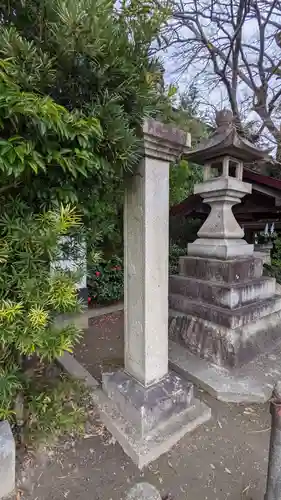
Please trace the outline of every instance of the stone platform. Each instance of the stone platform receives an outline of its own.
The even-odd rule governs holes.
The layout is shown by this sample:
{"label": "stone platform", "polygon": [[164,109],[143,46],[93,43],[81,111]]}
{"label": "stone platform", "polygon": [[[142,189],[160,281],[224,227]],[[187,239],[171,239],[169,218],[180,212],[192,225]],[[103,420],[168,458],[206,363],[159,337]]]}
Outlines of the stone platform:
{"label": "stone platform", "polygon": [[99,409],[101,419],[126,452],[140,469],[167,451],[187,433],[211,418],[211,411],[208,406],[193,397],[193,385],[181,379],[177,374],[170,372],[158,383],[146,388],[122,371],[103,374],[103,390],[94,391],[93,397]]}
{"label": "stone platform", "polygon": [[[237,370],[251,361],[261,354],[272,350],[281,340],[280,324],[281,320],[281,296],[276,293],[276,279],[262,276],[262,260],[253,257],[231,260],[222,260],[189,256],[180,258],[179,268],[181,273],[177,276],[171,276],[169,284],[169,337],[173,349],[170,348],[170,360],[172,368],[177,370],[177,361],[179,353],[175,354],[177,344],[187,359],[191,353],[209,364],[209,370],[212,365],[217,369],[226,369],[230,377],[237,376]],[[181,367],[178,371],[182,374],[182,358]],[[189,366],[185,364],[187,371]],[[226,375],[222,373],[222,378]]]}

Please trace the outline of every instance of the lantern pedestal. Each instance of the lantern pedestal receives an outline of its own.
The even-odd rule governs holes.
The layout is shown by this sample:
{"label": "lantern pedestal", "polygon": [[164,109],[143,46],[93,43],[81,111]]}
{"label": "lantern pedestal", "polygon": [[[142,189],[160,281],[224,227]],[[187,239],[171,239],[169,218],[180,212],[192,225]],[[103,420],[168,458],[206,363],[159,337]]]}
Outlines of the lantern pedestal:
{"label": "lantern pedestal", "polygon": [[253,255],[254,246],[246,243],[242,238],[244,237],[244,232],[233,215],[232,208],[235,204],[238,204],[245,195],[251,193],[252,186],[236,178],[228,177],[221,177],[210,179],[201,184],[196,185],[194,189],[194,194],[200,194],[206,203],[211,206],[211,211],[207,219],[201,228],[198,233],[199,238],[195,242],[188,245],[188,255],[224,259],[232,259],[236,257],[245,257]]}
{"label": "lantern pedestal", "polygon": [[[239,136],[228,112],[223,112],[219,117],[217,131],[194,151],[187,155],[188,160],[204,165],[204,182],[195,186],[194,193],[201,195],[205,203],[210,205],[211,211],[198,233],[198,240],[188,245],[188,256],[179,258],[179,275],[170,277],[169,286],[169,331],[170,347],[169,358],[171,365],[175,370],[191,379],[222,400],[237,402],[254,401],[259,402],[267,400],[271,391],[258,389],[258,376],[254,369],[246,378],[247,366],[260,355],[274,348],[281,340],[280,330],[281,314],[281,296],[276,294],[276,283],[274,278],[263,277],[262,260],[254,257],[254,245],[249,244],[243,239],[244,232],[235,219],[231,208],[246,195],[250,195],[252,186],[243,181],[243,160],[255,161],[263,154],[244,138]],[[263,381],[263,386],[267,387],[267,381]]]}

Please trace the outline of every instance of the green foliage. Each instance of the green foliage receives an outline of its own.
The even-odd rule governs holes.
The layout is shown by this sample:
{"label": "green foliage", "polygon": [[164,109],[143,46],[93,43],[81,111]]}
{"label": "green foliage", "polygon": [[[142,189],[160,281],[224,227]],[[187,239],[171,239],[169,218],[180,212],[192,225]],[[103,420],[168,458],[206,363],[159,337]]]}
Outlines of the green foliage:
{"label": "green foliage", "polygon": [[169,275],[173,275],[178,274],[179,258],[179,257],[184,256],[188,253],[187,252],[186,248],[183,248],[174,243],[170,243],[169,254]]}
{"label": "green foliage", "polygon": [[274,240],[273,245],[273,249],[271,253],[271,264],[265,264],[264,267],[264,274],[268,276],[271,276],[276,278],[277,283],[281,284],[281,238],[279,233],[278,235]]}
{"label": "green foliage", "polygon": [[180,162],[170,166],[170,205],[172,206],[178,204],[194,192],[193,191],[194,185],[202,180],[202,168],[196,165],[187,163],[185,160],[181,160]]}
{"label": "green foliage", "polygon": [[1,247],[0,270],[0,359],[1,363],[0,402],[0,418],[6,418],[13,414],[15,395],[24,387],[25,361],[34,357],[50,362],[65,351],[71,352],[73,344],[80,338],[80,331],[71,324],[62,328],[55,325],[56,314],[76,311],[80,309],[75,286],[75,281],[71,274],[58,270],[50,271],[50,261],[56,259],[60,240],[70,229],[79,225],[81,221],[74,210],[68,207],[55,211],[50,211],[40,214],[34,214],[29,206],[17,199],[7,199],[5,204],[1,202],[0,217],[0,235]]}
{"label": "green foliage", "polygon": [[[127,171],[132,171],[139,159],[139,132],[144,116],[158,116],[159,110],[169,105],[167,97],[158,90],[157,62],[148,53],[166,14],[134,0],[121,3],[117,7],[109,0],[13,0],[0,3],[1,14],[0,37],[0,197],[0,357],[1,363],[0,418],[15,418],[15,400],[21,394],[32,434],[63,430],[76,419],[77,411],[63,410],[60,400],[62,396],[59,389],[40,388],[37,393],[27,379],[27,365],[36,359],[47,364],[66,350],[70,352],[80,333],[74,326],[58,327],[55,322],[56,315],[78,310],[74,274],[54,268],[50,274],[50,264],[58,257],[62,235],[86,236],[91,255],[97,252],[95,246],[109,246],[111,251],[122,245],[121,226],[117,216],[122,211],[123,177]],[[106,287],[100,287],[99,295],[105,301],[120,294],[122,271],[114,271],[105,263]]]}
{"label": "green foliage", "polygon": [[88,287],[90,296],[93,302],[100,304],[105,304],[120,300],[123,298],[124,288],[123,261],[119,256],[114,256],[107,260],[103,259],[97,264],[92,265],[89,269]]}
{"label": "green foliage", "polygon": [[37,445],[45,443],[50,444],[50,439],[54,440],[65,433],[83,433],[86,416],[85,408],[89,396],[84,385],[78,381],[72,380],[65,377],[61,376],[50,384],[50,381],[39,380],[29,391],[25,401],[25,412],[26,420],[24,442]]}

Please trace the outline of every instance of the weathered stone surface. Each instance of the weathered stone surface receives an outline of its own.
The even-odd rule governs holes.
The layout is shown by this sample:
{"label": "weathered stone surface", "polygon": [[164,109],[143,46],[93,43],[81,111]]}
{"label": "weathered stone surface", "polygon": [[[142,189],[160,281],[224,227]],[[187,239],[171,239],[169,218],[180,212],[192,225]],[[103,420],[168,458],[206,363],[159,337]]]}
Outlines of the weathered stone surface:
{"label": "weathered stone surface", "polygon": [[68,352],[64,352],[64,354],[56,359],[57,363],[61,365],[65,371],[75,378],[84,381],[89,389],[94,390],[101,385],[99,383],[95,378]]}
{"label": "weathered stone surface", "polygon": [[179,343],[182,351],[188,356],[188,351],[217,365],[232,368],[240,366],[255,358],[257,355],[270,350],[281,341],[280,329],[281,311],[275,313],[237,329],[226,328],[200,318],[171,310],[169,318],[169,336],[170,340]]}
{"label": "weathered stone surface", "polygon": [[92,397],[100,412],[101,419],[108,429],[117,440],[127,454],[140,469],[170,450],[182,437],[207,421],[211,418],[211,411],[209,407],[195,398],[190,406],[187,407],[185,411],[168,420],[165,425],[158,427],[144,437],[141,437],[139,432],[134,425],[126,420],[112,400],[108,398],[104,392],[99,390],[93,392]]}
{"label": "weathered stone surface", "polygon": [[251,279],[262,277],[263,267],[262,261],[263,260],[251,257],[246,259],[236,259],[227,261],[214,259],[187,256],[185,257],[180,257],[179,262],[179,270],[181,275],[183,275],[213,282],[228,283],[235,283],[247,281]]}
{"label": "weathered stone surface", "polygon": [[238,257],[244,257],[253,254],[254,246],[248,244],[243,240],[244,232],[234,217],[232,210],[233,205],[237,204],[247,194],[251,193],[252,189],[251,184],[245,183],[239,178],[235,178],[228,175],[228,159],[223,159],[223,173],[220,177],[211,178],[200,184],[195,185],[194,190],[194,194],[199,194],[203,197],[204,203],[211,205],[211,211],[202,226],[198,232],[198,239],[193,243],[188,244],[188,254],[190,255],[211,257],[221,259],[228,259]]}
{"label": "weathered stone surface", "polygon": [[0,424],[0,499],[12,493],[15,487],[15,444],[13,436],[10,427],[9,423],[6,421],[2,421]]}
{"label": "weathered stone surface", "polygon": [[246,243],[246,241],[242,239],[227,239],[205,238],[199,238],[193,242],[188,244],[188,255],[193,256],[222,259],[223,260],[227,260],[237,258],[244,258],[248,256],[252,256],[253,254],[254,245]]}
{"label": "weathered stone surface", "polygon": [[191,402],[192,388],[189,384],[186,388],[178,376],[168,374],[168,255],[169,236],[168,232],[169,210],[169,162],[176,159],[185,149],[190,138],[185,132],[179,132],[156,122],[145,121],[143,128],[143,158],[126,185],[124,205],[124,277],[125,285],[124,302],[125,324],[125,374],[105,375],[103,379],[103,391],[97,390],[93,392],[93,397],[100,409],[102,420],[130,457],[141,467],[168,450],[187,432],[209,417],[210,411],[195,399]]}
{"label": "weathered stone surface", "polygon": [[160,494],[156,488],[148,483],[139,483],[135,485],[134,485],[127,494],[125,500],[161,500],[161,498]]}
{"label": "weathered stone surface", "polygon": [[169,299],[169,308],[209,321],[220,326],[224,326],[228,328],[235,329],[256,321],[277,311],[281,310],[281,298],[278,294],[263,300],[245,305],[232,310],[211,304],[198,300],[192,300],[180,294],[170,294]]}
{"label": "weathered stone surface", "polygon": [[264,277],[243,282],[233,283],[218,283],[192,278],[185,276],[175,275],[169,277],[169,294],[180,294],[192,299],[199,299],[215,305],[233,309],[254,301],[267,298],[275,294],[275,290],[276,282],[274,278]]}
{"label": "weathered stone surface", "polygon": [[106,394],[116,405],[126,419],[134,424],[141,436],[164,424],[170,419],[184,411],[190,405],[193,398],[193,388],[192,384],[187,383],[174,373],[169,373],[161,380],[158,383],[146,388],[139,383],[134,379],[122,371],[117,371],[119,372],[103,374],[103,389]]}
{"label": "weathered stone surface", "polygon": [[265,403],[271,397],[274,384],[272,377],[269,372],[272,365],[270,359],[264,361],[264,366],[257,368],[255,362],[250,363],[245,367],[234,370],[228,370],[201,359],[189,352],[184,352],[181,346],[171,341],[169,347],[169,360],[171,368],[176,371],[182,376],[190,380],[196,385],[202,388],[214,397],[224,402],[239,403]]}

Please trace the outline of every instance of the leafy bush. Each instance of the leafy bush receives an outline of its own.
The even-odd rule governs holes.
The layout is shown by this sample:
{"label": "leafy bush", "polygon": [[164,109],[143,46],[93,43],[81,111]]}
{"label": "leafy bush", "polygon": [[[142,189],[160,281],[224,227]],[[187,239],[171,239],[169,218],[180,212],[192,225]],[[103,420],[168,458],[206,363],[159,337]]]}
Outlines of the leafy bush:
{"label": "leafy bush", "polygon": [[[124,295],[124,282],[123,259],[117,256],[113,256],[108,260],[103,259],[88,268],[88,286],[90,301],[93,304],[108,304],[117,301],[122,300]],[[179,257],[187,254],[186,248],[183,248],[175,244],[171,244],[169,251],[169,274],[178,274],[178,269]]]}
{"label": "leafy bush", "polygon": [[179,274],[178,273],[179,257],[187,255],[187,249],[181,247],[176,244],[170,244],[169,253],[169,275]]}
{"label": "leafy bush", "polygon": [[[149,50],[163,19],[152,9],[145,9],[138,1],[123,2],[115,9],[113,2],[84,0],[50,0],[46,2],[32,0],[1,2],[0,49],[0,203],[0,418],[9,418],[18,423],[16,406],[20,400],[28,416],[24,421],[35,435],[41,426],[48,433],[66,429],[66,415],[60,404],[60,389],[47,386],[36,392],[34,372],[30,383],[27,375],[31,363],[40,368],[50,363],[65,350],[71,351],[72,346],[79,338],[80,332],[71,325],[60,329],[55,322],[56,314],[79,310],[73,275],[57,269],[50,272],[50,265],[58,256],[60,239],[79,227],[86,235],[91,252],[97,242],[114,240],[114,246],[120,244],[120,225],[118,217],[122,204],[124,172],[132,170],[139,159],[139,130],[144,116],[157,116],[161,106],[166,104],[166,97],[158,91],[155,61],[150,57]],[[100,287],[99,295],[103,301],[120,297],[123,271],[114,271],[105,264],[106,286]],[[75,206],[81,216],[81,221],[70,207]]]}
{"label": "leafy bush", "polygon": [[61,313],[78,311],[80,307],[75,286],[75,280],[70,272],[64,272],[60,269],[50,271],[50,261],[56,259],[61,236],[80,223],[79,217],[68,207],[55,211],[48,211],[41,214],[34,214],[27,205],[17,199],[1,205],[0,214],[0,377],[0,418],[13,418],[15,411],[14,407],[17,394],[21,391],[25,398],[28,387],[26,376],[27,367],[32,359],[48,363],[67,351],[71,352],[73,344],[78,341],[81,332],[73,325],[67,325],[62,328],[56,325],[56,316]]}
{"label": "leafy bush", "polygon": [[268,276],[275,277],[277,282],[277,283],[281,284],[281,238],[279,234],[274,240],[273,243],[273,249],[271,253],[271,264],[265,264],[264,267],[264,274]]}
{"label": "leafy bush", "polygon": [[88,281],[89,295],[91,297],[92,301],[98,304],[108,304],[122,299],[124,292],[124,284],[123,261],[120,257],[114,256],[107,261],[102,259],[98,264],[92,266],[89,271],[89,277]]}

